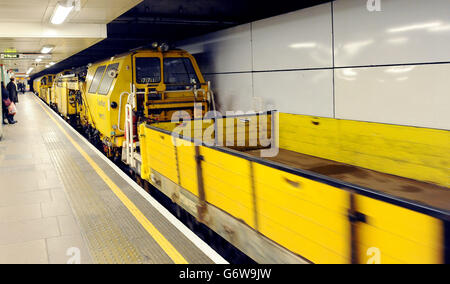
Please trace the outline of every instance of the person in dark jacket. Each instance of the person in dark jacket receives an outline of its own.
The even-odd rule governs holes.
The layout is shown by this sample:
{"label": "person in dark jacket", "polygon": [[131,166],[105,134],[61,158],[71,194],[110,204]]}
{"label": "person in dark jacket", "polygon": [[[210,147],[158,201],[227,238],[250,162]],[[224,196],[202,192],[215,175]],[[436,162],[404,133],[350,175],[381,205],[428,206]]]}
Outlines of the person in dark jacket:
{"label": "person in dark jacket", "polygon": [[22,82],[20,82],[17,84],[19,93],[25,94],[25,84]]}
{"label": "person in dark jacket", "polygon": [[10,99],[13,102],[17,104],[18,103],[19,103],[18,99],[18,95],[17,86],[14,81],[16,79],[12,78],[11,77],[10,81],[6,87],[9,93]]}
{"label": "person in dark jacket", "polygon": [[5,120],[6,118],[9,124],[14,124],[17,122],[15,121],[14,120],[14,116],[9,114],[8,107],[7,108],[4,101],[8,100],[12,101],[10,95],[8,91],[5,87],[4,82],[1,82],[2,106],[2,111],[3,115],[2,119],[2,123],[6,125]]}

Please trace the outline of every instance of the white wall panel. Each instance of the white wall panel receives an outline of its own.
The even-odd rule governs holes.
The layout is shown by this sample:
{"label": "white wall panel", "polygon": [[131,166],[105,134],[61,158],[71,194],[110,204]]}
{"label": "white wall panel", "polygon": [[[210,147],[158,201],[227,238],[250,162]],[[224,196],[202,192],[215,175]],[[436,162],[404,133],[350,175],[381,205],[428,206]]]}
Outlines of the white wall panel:
{"label": "white wall panel", "polygon": [[254,73],[254,96],[262,98],[265,104],[271,106],[281,112],[296,114],[311,115],[326,117],[333,117],[333,89],[332,85],[333,81],[332,74],[333,70],[310,70],[306,71],[272,72]]}
{"label": "white wall panel", "polygon": [[235,72],[252,71],[251,36],[250,24],[244,25],[209,34],[178,43],[179,47],[186,50],[195,56],[203,73],[216,73]]}
{"label": "white wall panel", "polygon": [[334,4],[335,66],[357,66],[430,62],[450,62],[450,0],[381,0],[382,12],[368,12],[366,0],[337,0]]}
{"label": "white wall panel", "polygon": [[[449,65],[438,64],[390,67],[373,67],[353,69],[336,69],[335,83],[336,93],[333,99],[333,70],[286,71],[281,73],[276,70],[332,67],[331,3],[322,5],[244,25],[185,41],[178,45],[195,55],[203,72],[208,74],[206,78],[212,81],[221,111],[234,110],[248,111],[254,108],[253,104],[260,99],[267,105],[287,113],[332,117],[335,109],[337,118],[445,129],[450,129],[450,94]],[[335,61],[337,66],[355,66],[438,62],[450,60],[450,0],[433,0],[432,4],[426,0],[381,0],[382,12],[368,12],[365,0],[337,0],[334,4]],[[254,73],[250,71],[272,71]]]}
{"label": "white wall panel", "polygon": [[449,78],[450,70],[450,63],[440,65],[403,66],[391,67],[376,67],[336,70],[336,77],[335,81],[336,87],[336,114],[337,118],[385,123],[443,129],[450,129],[450,82]]}
{"label": "white wall panel", "polygon": [[252,73],[243,73],[241,74],[227,74],[207,75],[205,79],[212,82],[212,90],[214,90],[218,108],[225,116],[225,111],[242,111],[246,112],[252,110],[252,103],[253,105],[252,95],[253,91],[252,86]]}
{"label": "white wall panel", "polygon": [[332,35],[331,4],[326,4],[255,22],[252,29],[253,39],[253,47],[254,69],[258,71],[265,70],[274,70],[297,69],[327,67],[332,67]]}

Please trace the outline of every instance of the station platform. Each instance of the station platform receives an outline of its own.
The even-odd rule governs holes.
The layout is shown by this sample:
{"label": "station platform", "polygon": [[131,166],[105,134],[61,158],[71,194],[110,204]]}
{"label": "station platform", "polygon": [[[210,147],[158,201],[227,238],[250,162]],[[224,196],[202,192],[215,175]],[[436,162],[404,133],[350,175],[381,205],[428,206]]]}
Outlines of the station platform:
{"label": "station platform", "polygon": [[163,207],[37,98],[31,92],[19,97],[17,124],[4,126],[4,136],[0,144],[0,263],[104,263],[144,263],[207,264],[214,263],[223,264],[228,263]]}

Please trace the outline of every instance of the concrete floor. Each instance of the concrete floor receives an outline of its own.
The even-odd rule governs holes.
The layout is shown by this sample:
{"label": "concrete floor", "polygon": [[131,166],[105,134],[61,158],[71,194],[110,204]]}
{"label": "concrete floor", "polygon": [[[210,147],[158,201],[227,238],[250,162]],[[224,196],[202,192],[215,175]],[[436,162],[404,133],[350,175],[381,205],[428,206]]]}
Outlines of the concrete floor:
{"label": "concrete floor", "polygon": [[73,254],[79,250],[82,263],[90,263],[91,259],[78,225],[69,203],[64,187],[50,158],[42,133],[42,123],[51,123],[45,113],[32,106],[32,101],[22,95],[18,104],[17,125],[4,125],[4,136],[0,144],[0,263],[66,263],[72,260]]}

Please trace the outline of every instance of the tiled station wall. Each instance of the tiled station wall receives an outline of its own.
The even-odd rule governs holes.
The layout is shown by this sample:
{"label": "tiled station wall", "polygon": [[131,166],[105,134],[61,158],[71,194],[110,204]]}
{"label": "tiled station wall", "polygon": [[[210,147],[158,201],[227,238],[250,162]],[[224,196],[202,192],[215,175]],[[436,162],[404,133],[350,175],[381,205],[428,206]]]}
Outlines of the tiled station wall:
{"label": "tiled station wall", "polygon": [[246,111],[272,108],[287,113],[442,129],[450,129],[450,0],[380,0],[381,12],[368,9],[366,0],[337,0],[329,3],[255,22],[180,42],[178,46],[189,51],[196,57],[207,80],[211,81],[217,96],[221,111],[235,110]]}

